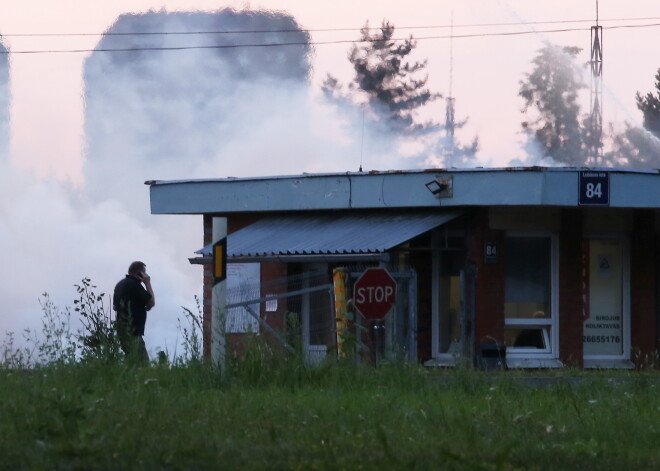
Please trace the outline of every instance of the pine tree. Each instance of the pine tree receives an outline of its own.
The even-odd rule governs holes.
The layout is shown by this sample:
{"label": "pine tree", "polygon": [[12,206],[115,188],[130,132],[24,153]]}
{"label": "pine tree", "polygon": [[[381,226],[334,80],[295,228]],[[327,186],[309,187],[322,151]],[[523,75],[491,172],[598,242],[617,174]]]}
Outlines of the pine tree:
{"label": "pine tree", "polygon": [[636,96],[637,106],[643,114],[643,124],[645,128],[659,138],[660,138],[660,70],[659,68],[655,77],[656,81],[655,85],[656,93],[650,92],[643,96],[638,92]]}
{"label": "pine tree", "polygon": [[[372,33],[367,22],[361,30],[360,43],[352,46],[348,57],[354,69],[355,75],[348,88],[351,95],[362,95],[375,119],[385,123],[389,129],[405,134],[418,134],[439,128],[437,124],[431,122],[419,123],[416,118],[418,109],[441,96],[432,92],[426,87],[427,77],[416,78],[427,67],[427,61],[419,62],[408,62],[407,57],[417,47],[413,37],[402,41],[394,39],[395,26],[384,20],[377,32]],[[336,100],[348,100],[351,99],[342,93],[341,86],[335,77],[329,75],[323,85],[324,93]]]}
{"label": "pine tree", "polygon": [[528,113],[533,110],[536,116],[531,120],[526,120],[522,124],[523,129],[530,131],[541,147],[545,156],[551,157],[556,161],[575,166],[584,165],[586,158],[584,143],[585,131],[580,119],[580,106],[578,102],[579,90],[585,87],[579,66],[575,63],[575,57],[581,49],[574,47],[560,47],[553,45],[546,45],[533,60],[534,70],[526,75],[526,80],[520,82],[519,96],[525,100],[523,112]]}

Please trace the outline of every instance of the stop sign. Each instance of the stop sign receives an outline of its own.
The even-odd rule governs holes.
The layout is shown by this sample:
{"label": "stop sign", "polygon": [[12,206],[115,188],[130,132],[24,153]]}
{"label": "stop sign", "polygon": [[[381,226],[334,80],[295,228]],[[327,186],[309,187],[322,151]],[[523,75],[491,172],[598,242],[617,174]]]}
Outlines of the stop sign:
{"label": "stop sign", "polygon": [[354,284],[354,306],[366,319],[375,320],[380,320],[387,314],[396,300],[397,283],[386,269],[380,268],[367,268]]}

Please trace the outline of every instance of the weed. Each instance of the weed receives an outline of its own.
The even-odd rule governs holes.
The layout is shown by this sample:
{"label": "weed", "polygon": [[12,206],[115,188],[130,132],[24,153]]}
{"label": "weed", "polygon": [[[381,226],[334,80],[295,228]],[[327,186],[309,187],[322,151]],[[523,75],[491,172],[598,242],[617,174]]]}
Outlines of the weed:
{"label": "weed", "polygon": [[1,355],[0,364],[0,369],[22,369],[29,368],[32,364],[33,350],[26,346],[20,347],[16,346],[13,332],[7,332],[0,346]]}
{"label": "weed", "polygon": [[78,339],[82,357],[86,359],[107,360],[117,360],[120,355],[120,347],[115,324],[110,313],[110,307],[105,305],[105,293],[96,294],[96,287],[89,278],[83,278],[80,284],[75,285],[78,297],[74,301],[75,311],[79,313],[81,322],[83,326],[83,331],[79,333]]}
{"label": "weed", "polygon": [[49,293],[43,293],[40,302],[43,315],[41,320],[42,324],[41,332],[43,337],[41,341],[35,342],[38,353],[38,359],[41,364],[58,362],[68,364],[76,361],[76,355],[77,349],[75,333],[72,331],[70,323],[70,311],[67,307],[64,311],[60,311],[50,298]]}
{"label": "weed", "polygon": [[634,349],[632,357],[635,365],[638,370],[657,370],[660,366],[660,357],[657,351],[652,352],[644,354],[638,349]]}
{"label": "weed", "polygon": [[184,351],[183,356],[175,359],[176,363],[184,364],[190,362],[198,362],[202,361],[203,351],[203,313],[200,305],[199,298],[195,296],[197,312],[193,313],[189,308],[182,307],[187,325],[183,326],[180,318],[177,319],[179,331],[182,333],[182,340]]}

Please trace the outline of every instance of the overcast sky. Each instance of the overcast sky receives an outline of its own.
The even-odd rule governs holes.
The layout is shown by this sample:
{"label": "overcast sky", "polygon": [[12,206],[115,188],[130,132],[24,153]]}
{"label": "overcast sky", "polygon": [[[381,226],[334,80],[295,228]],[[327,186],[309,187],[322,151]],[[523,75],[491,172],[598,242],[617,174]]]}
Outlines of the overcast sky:
{"label": "overcast sky", "polygon": [[[84,191],[84,135],[83,64],[90,52],[37,52],[93,49],[104,32],[121,13],[164,9],[168,11],[214,10],[225,7],[279,10],[293,15],[302,27],[310,30],[314,48],[311,93],[315,95],[328,72],[347,82],[352,71],[346,57],[350,41],[359,37],[359,29],[367,21],[374,26],[387,19],[399,28],[396,37],[418,37],[415,59],[428,60],[428,87],[446,95],[450,84],[450,28],[453,15],[453,90],[457,119],[469,118],[468,125],[459,131],[458,139],[466,142],[479,135],[481,165],[499,167],[526,156],[521,146],[519,85],[537,50],[547,43],[584,48],[579,61],[589,61],[590,26],[596,24],[596,0],[463,0],[459,1],[299,0],[224,2],[201,0],[5,0],[0,3],[0,33],[10,51],[11,122],[10,157],[0,161],[0,252],[4,265],[0,293],[4,306],[0,313],[0,332],[38,324],[38,295],[47,290],[60,306],[70,304],[73,296],[72,284],[84,276],[91,276],[108,292],[132,258],[147,258],[157,289],[171,293],[159,306],[164,320],[148,342],[152,348],[163,343],[158,336],[175,329],[178,305],[188,303],[201,287],[200,267],[191,267],[186,260],[201,243],[201,219],[173,218],[173,225],[187,227],[181,232],[163,238],[160,216],[128,214],[116,200],[86,201]],[[635,108],[634,93],[651,91],[660,62],[660,3],[656,0],[600,0],[599,21],[603,27],[604,83],[603,122],[640,124],[642,114]],[[406,160],[386,159],[368,142],[361,141],[358,129],[338,137],[344,140],[345,156],[311,167],[325,171],[357,170],[360,160],[366,169],[408,168]],[[233,176],[292,174],[309,170],[296,161],[273,160],[231,168]],[[444,120],[444,102],[437,101],[424,112],[440,121]],[[134,198],[148,201],[148,187],[136,185]],[[119,226],[132,227],[131,233],[117,233]],[[212,177],[224,177],[221,167],[217,167]],[[59,36],[63,33],[91,33],[78,36]]]}

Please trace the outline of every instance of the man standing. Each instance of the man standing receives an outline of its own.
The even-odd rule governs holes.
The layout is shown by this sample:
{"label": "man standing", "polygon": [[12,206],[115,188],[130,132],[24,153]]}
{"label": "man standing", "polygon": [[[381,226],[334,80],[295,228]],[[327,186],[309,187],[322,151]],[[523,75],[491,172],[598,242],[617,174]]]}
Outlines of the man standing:
{"label": "man standing", "polygon": [[126,277],[117,283],[114,290],[113,307],[117,314],[117,329],[121,348],[127,356],[132,356],[140,362],[147,362],[149,358],[143,338],[147,313],[155,304],[155,299],[149,276],[146,272],[146,265],[140,261],[135,261],[130,264]]}

